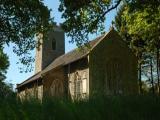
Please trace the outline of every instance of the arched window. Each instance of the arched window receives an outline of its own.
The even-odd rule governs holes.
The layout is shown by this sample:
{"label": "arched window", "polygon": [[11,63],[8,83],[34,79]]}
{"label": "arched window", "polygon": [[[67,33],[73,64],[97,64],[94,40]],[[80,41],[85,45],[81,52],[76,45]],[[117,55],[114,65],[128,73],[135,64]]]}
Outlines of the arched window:
{"label": "arched window", "polygon": [[77,72],[77,71],[71,74],[73,75],[70,76],[69,85],[70,95],[71,93],[72,98],[76,99],[80,99],[85,97],[87,92],[87,75],[86,71],[81,72]]}
{"label": "arched window", "polygon": [[81,76],[80,76],[78,72],[75,72],[75,80],[74,78],[75,84],[75,90],[74,93],[75,91],[74,95],[75,94],[77,98],[81,96],[82,86]]}
{"label": "arched window", "polygon": [[83,72],[82,77],[82,93],[85,94],[86,94],[87,90],[87,76],[86,72],[87,71]]}
{"label": "arched window", "polygon": [[51,82],[50,91],[52,96],[61,96],[63,93],[63,82],[59,79],[55,78],[57,79],[54,79],[52,83]]}

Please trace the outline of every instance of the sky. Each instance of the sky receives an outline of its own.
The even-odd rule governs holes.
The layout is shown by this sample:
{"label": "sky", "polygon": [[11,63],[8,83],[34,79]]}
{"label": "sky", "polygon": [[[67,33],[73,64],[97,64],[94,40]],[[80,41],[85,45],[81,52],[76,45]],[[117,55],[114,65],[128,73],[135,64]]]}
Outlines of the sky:
{"label": "sky", "polygon": [[[5,82],[13,84],[14,89],[16,86],[16,84],[18,84],[22,82],[33,75],[34,75],[34,69],[32,72],[26,73],[20,73],[20,68],[19,70],[20,65],[22,68],[22,65],[17,64],[19,58],[13,53],[12,45],[8,46],[5,46],[4,52],[9,56],[10,65],[8,70],[7,71],[6,77],[7,77],[5,81]],[[58,23],[57,24],[61,23],[65,20],[61,18],[61,14],[58,10],[59,4],[60,4],[59,0],[44,0],[44,4],[50,9],[52,9],[51,13],[51,17],[54,17],[54,21]],[[116,9],[112,11],[106,15],[105,29],[106,33],[109,29],[111,25],[112,19],[113,21],[117,11]],[[72,43],[69,43],[70,38],[66,36],[65,37],[65,51],[66,53],[71,50],[77,47],[76,46],[76,45]],[[90,38],[92,38],[96,37],[96,35],[91,35]],[[33,58],[35,55],[35,51],[32,51]],[[34,63],[33,64],[34,66]]]}

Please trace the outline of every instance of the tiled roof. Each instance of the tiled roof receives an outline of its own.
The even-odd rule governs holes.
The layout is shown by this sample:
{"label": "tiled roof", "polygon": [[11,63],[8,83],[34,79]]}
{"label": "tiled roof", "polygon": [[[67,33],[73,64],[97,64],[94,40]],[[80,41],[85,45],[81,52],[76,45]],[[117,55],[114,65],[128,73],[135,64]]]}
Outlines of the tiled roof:
{"label": "tiled roof", "polygon": [[35,74],[26,80],[21,83],[22,84],[17,84],[17,88],[22,87],[24,85],[34,81],[35,80],[39,79],[41,76],[41,72],[39,72]]}

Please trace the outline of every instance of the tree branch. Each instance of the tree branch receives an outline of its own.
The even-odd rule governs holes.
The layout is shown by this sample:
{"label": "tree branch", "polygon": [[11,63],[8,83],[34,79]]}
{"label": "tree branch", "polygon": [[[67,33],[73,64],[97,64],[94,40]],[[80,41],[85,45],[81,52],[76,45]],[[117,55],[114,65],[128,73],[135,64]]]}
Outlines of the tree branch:
{"label": "tree branch", "polygon": [[104,19],[102,18],[109,12],[114,9],[118,7],[118,6],[121,2],[123,0],[118,0],[116,4],[113,6],[112,4],[112,7],[106,10],[101,16],[97,17],[97,19],[95,19],[95,20],[92,26],[93,26],[97,25],[100,19]]}
{"label": "tree branch", "polygon": [[109,12],[114,9],[118,7],[118,6],[122,0],[118,0],[116,4],[113,6],[112,4],[112,7],[108,9],[102,14],[101,18],[102,18]]}

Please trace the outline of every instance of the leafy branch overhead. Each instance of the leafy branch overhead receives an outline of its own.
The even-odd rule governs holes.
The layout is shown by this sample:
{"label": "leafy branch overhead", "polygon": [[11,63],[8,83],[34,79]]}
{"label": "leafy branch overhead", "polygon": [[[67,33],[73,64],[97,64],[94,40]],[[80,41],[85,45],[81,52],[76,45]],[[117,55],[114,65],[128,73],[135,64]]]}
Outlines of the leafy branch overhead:
{"label": "leafy branch overhead", "polygon": [[20,62],[26,65],[28,65],[34,60],[29,58],[30,54],[30,50],[32,50],[35,48],[36,42],[33,38],[34,38],[35,34],[39,33],[40,32],[45,32],[51,27],[50,24],[52,21],[52,19],[50,17],[50,12],[47,7],[43,4],[42,0],[22,0],[24,1],[18,0],[0,0],[0,15],[1,13],[0,20],[0,44],[1,46],[5,44],[13,43],[15,45],[14,47],[14,51],[19,57],[20,55]]}
{"label": "leafy branch overhead", "polygon": [[61,2],[60,6],[59,7],[59,11],[63,13],[61,17],[65,19],[63,26],[67,33],[67,35],[71,37],[71,42],[77,42],[75,43],[79,46],[82,45],[86,42],[88,41],[88,35],[91,34],[98,32],[103,32],[104,28],[105,15],[112,10],[118,7],[122,0],[60,0]]}

